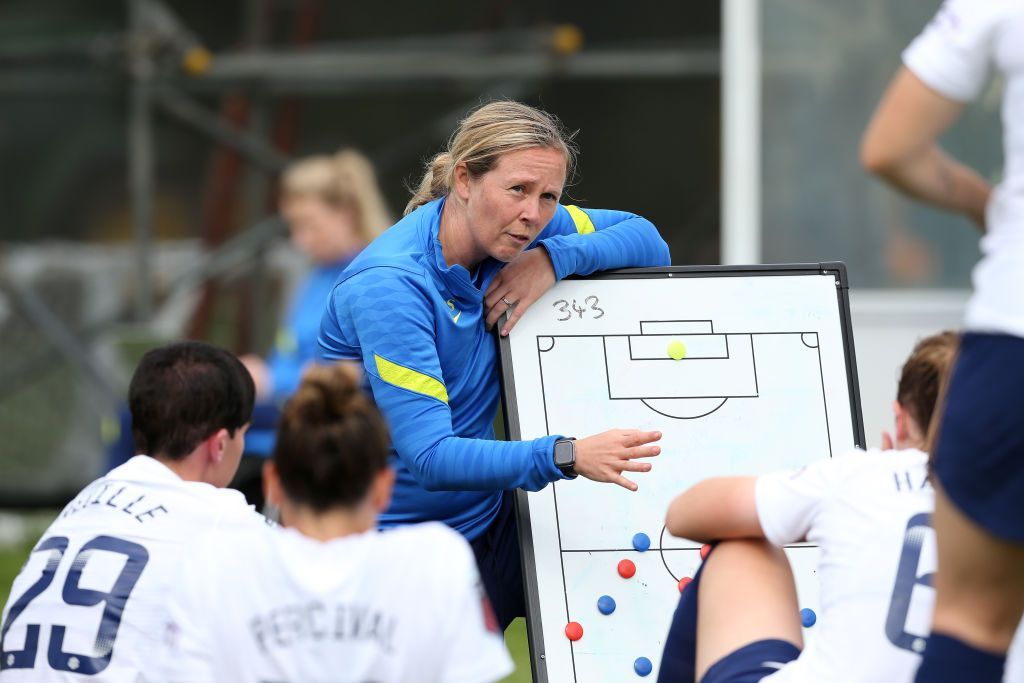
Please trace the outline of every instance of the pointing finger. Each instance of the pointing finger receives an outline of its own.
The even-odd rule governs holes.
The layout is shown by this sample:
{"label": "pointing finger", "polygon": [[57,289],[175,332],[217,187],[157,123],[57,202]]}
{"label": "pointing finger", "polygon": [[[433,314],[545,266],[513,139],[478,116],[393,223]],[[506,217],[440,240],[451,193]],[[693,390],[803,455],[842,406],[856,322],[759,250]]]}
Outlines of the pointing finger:
{"label": "pointing finger", "polygon": [[634,492],[638,490],[638,485],[626,478],[622,476],[617,476],[611,481],[629,490]]}

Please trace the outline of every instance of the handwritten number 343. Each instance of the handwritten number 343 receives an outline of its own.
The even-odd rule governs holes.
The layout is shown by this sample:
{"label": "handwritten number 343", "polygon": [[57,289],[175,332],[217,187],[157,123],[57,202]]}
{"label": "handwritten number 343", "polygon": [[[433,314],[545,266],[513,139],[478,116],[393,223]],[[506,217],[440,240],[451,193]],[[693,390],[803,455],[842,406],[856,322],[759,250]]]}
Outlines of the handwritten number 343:
{"label": "handwritten number 343", "polygon": [[586,312],[591,311],[590,317],[593,319],[598,319],[604,316],[605,311],[598,306],[599,301],[596,296],[591,295],[585,298],[584,302],[584,306],[580,306],[574,298],[571,302],[563,299],[555,301],[552,305],[560,313],[565,315],[556,319],[559,321],[569,321],[575,312],[579,319],[583,319]]}

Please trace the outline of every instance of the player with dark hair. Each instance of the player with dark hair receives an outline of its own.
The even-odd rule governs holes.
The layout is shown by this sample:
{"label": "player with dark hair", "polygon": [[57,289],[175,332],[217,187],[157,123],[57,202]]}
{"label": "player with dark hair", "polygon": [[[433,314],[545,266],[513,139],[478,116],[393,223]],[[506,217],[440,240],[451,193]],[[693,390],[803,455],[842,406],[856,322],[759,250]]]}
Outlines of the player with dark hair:
{"label": "player with dark hair", "polygon": [[279,508],[283,527],[233,532],[226,529],[210,532],[193,547],[171,606],[170,641],[163,672],[169,681],[253,683],[263,681],[374,681],[378,683],[469,683],[499,680],[513,668],[482,587],[470,547],[460,535],[437,522],[378,532],[377,515],[388,506],[395,474],[388,464],[389,441],[383,419],[359,386],[358,373],[350,366],[310,367],[294,396],[285,404],[273,459],[264,471],[268,500]]}
{"label": "player with dark hair", "polygon": [[[666,528],[676,536],[704,542],[718,541],[694,579],[683,591],[665,647],[658,682],[753,683],[757,681],[788,682],[870,682],[905,683],[912,679],[925,645],[934,596],[929,588],[935,564],[930,518],[935,496],[928,479],[929,457],[924,451],[937,400],[957,350],[958,334],[946,332],[920,340],[902,369],[895,404],[895,451],[856,451],[810,464],[799,471],[775,473],[756,477],[719,477],[700,482],[673,500],[667,514]],[[802,625],[792,572],[781,547],[806,541],[820,546],[818,569],[821,612],[814,627],[815,637],[803,652]]]}
{"label": "player with dark hair", "polygon": [[167,594],[177,582],[183,545],[199,531],[225,524],[265,527],[238,492],[224,489],[237,468],[254,399],[254,385],[247,371],[232,353],[201,342],[181,342],[152,350],[145,355],[133,375],[128,396],[138,455],[87,486],[63,511],[45,532],[13,584],[0,631],[0,677],[5,683],[85,680],[135,682],[150,669],[161,644]]}

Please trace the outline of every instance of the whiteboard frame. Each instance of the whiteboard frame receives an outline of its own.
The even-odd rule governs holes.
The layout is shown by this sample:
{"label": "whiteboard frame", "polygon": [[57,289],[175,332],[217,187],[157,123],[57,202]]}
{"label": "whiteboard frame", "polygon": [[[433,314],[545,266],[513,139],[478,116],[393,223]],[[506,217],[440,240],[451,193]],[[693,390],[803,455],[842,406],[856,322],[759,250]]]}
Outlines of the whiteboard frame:
{"label": "whiteboard frame", "polygon": [[[854,443],[862,449],[866,444],[850,311],[848,278],[845,264],[841,262],[824,262],[814,264],[675,266],[656,268],[643,268],[608,271],[584,277],[570,276],[571,280],[656,279],[672,277],[723,277],[832,275],[835,279],[837,299],[844,350]],[[549,683],[544,651],[543,629],[539,609],[539,595],[528,497],[526,491],[516,490],[516,509],[522,568],[527,609],[527,633],[533,679],[534,683]],[[502,405],[506,435],[509,440],[521,440],[516,389],[514,379],[510,338],[498,336],[502,392]]]}

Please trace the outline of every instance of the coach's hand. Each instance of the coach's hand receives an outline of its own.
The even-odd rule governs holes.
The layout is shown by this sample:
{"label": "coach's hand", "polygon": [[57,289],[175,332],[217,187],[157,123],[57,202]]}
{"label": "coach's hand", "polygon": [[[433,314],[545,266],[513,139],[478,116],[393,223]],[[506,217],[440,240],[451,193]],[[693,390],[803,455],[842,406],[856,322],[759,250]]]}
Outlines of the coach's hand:
{"label": "coach's hand", "polygon": [[621,474],[625,471],[636,472],[649,472],[652,464],[644,462],[635,462],[634,459],[657,456],[661,451],[660,446],[650,444],[661,439],[663,433],[656,431],[641,431],[633,429],[615,429],[577,440],[575,444],[576,456],[575,470],[578,474],[594,481],[614,483],[635,492],[639,487]]}
{"label": "coach's hand", "polygon": [[549,289],[556,281],[555,271],[546,249],[541,247],[537,247],[521,254],[502,268],[492,281],[485,294],[484,303],[486,314],[486,325],[489,330],[507,310],[511,315],[501,328],[500,336],[507,336],[511,330],[529,307]]}

